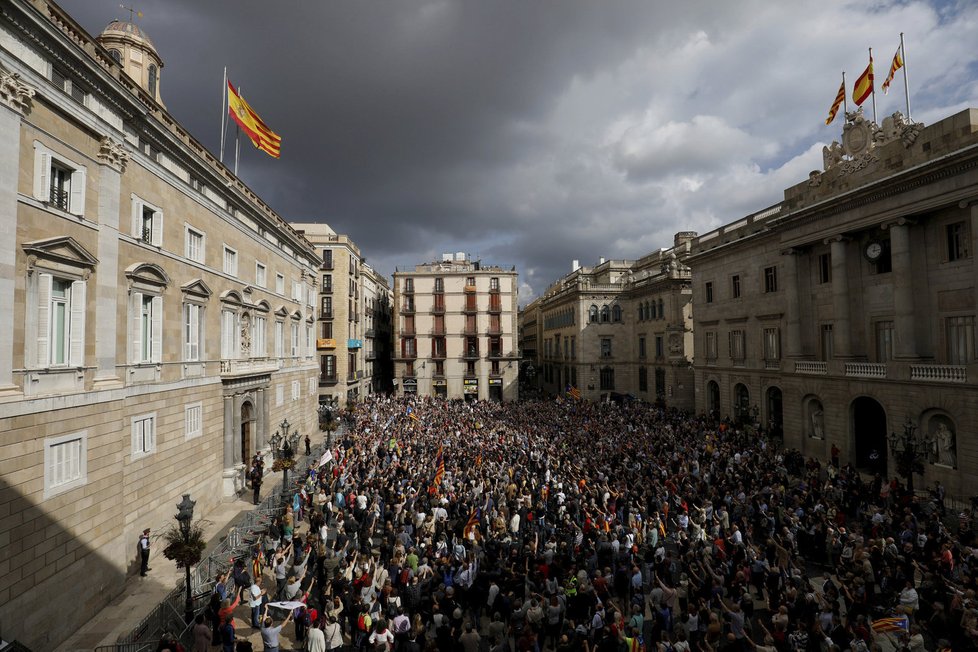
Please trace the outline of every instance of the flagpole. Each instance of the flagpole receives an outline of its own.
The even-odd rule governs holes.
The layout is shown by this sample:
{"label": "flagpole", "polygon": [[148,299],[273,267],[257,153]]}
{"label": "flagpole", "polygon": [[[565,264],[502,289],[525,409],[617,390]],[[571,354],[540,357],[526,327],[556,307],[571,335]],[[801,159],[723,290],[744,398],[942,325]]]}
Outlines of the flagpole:
{"label": "flagpole", "polygon": [[907,109],[907,121],[912,124],[912,118],[911,114],[909,90],[907,58],[905,51],[904,37],[904,33],[900,33],[901,42],[900,47],[903,60],[903,64],[905,87],[905,93]]}
{"label": "flagpole", "polygon": [[224,70],[224,81],[222,89],[222,110],[221,125],[222,123],[220,142],[220,152],[219,161],[223,163],[226,135],[226,124],[228,111],[227,108],[227,103],[228,99],[227,94],[228,87],[227,82],[227,68],[225,65]]}
{"label": "flagpole", "polygon": [[[235,150],[235,158],[234,173],[236,177],[238,174],[238,168],[240,152],[240,144],[239,140],[240,126],[236,125]],[[240,85],[237,91],[238,97],[243,98],[243,93]]]}
{"label": "flagpole", "polygon": [[[871,90],[873,105],[874,118],[873,122],[878,124],[877,119],[877,111],[875,95],[875,73],[871,69],[871,77],[870,81],[871,85]],[[872,49],[870,46],[869,51],[870,67],[872,67]]]}
{"label": "flagpole", "polygon": [[842,71],[842,77],[843,91],[844,89],[843,96],[844,123],[846,119],[846,115],[848,112],[847,102],[847,98],[848,92],[846,91],[845,78],[845,71]]}

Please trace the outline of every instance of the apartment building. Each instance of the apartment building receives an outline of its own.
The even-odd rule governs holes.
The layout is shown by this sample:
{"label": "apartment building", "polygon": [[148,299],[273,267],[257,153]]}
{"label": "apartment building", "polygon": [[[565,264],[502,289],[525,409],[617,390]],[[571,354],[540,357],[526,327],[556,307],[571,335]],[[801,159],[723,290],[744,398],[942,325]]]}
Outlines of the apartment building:
{"label": "apartment building", "polygon": [[399,395],[415,394],[472,400],[512,401],[518,398],[519,353],[516,340],[517,324],[518,275],[515,269],[489,266],[461,254],[444,254],[442,261],[417,265],[412,271],[396,271],[394,275],[394,326],[395,330],[394,380]]}
{"label": "apartment building", "polygon": [[[174,507],[184,492],[193,495],[199,516],[244,490],[244,470],[252,455],[268,451],[268,438],[286,417],[300,433],[316,428],[317,372],[313,335],[318,257],[314,248],[177,123],[162,104],[161,57],[146,33],[134,23],[113,21],[98,38],[87,33],[56,4],[43,0],[10,0],[0,10],[0,307],[0,577],[0,617],[5,635],[38,650],[51,650],[121,592],[126,576],[136,571],[134,541],[145,526],[158,530],[173,522]],[[66,587],[71,587],[71,609],[60,604]]]}

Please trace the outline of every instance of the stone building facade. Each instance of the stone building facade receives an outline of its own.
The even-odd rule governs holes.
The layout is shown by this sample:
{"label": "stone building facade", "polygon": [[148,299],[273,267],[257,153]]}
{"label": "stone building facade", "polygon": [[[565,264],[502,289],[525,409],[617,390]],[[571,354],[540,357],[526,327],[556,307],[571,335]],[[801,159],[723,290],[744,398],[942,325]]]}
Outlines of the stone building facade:
{"label": "stone building facade", "polygon": [[293,223],[294,227],[315,245],[320,257],[320,276],[317,341],[316,346],[319,359],[319,400],[321,405],[335,407],[344,406],[372,393],[390,390],[390,315],[391,293],[386,279],[367,264],[359,248],[349,236],[338,234],[325,223]]}
{"label": "stone building facade", "polygon": [[394,374],[398,395],[414,394],[455,398],[509,401],[518,399],[519,354],[517,340],[518,275],[515,268],[506,269],[469,260],[464,254],[445,254],[441,262],[418,265],[411,271],[396,271],[394,275]]}
{"label": "stone building facade", "polygon": [[[318,259],[315,249],[180,126],[160,102],[159,54],[141,29],[114,22],[101,39],[90,36],[54,3],[7,1],[0,8],[0,578],[0,618],[6,635],[39,650],[52,649],[121,591],[126,577],[138,568],[135,541],[145,526],[159,531],[173,522],[174,506],[185,492],[194,496],[199,516],[244,489],[244,469],[253,454],[268,451],[267,439],[285,417],[302,433],[315,428],[316,374],[313,308]],[[58,599],[68,586],[72,596],[69,610]]]}
{"label": "stone building facade", "polygon": [[692,244],[696,394],[696,409],[736,418],[747,418],[783,430],[784,444],[825,460],[836,445],[843,459],[869,472],[896,473],[895,450],[909,433],[925,447],[924,481],[941,481],[952,495],[967,496],[978,492],[978,443],[969,434],[978,422],[975,316],[978,305],[975,258],[978,241],[978,110],[969,109],[926,127],[894,114],[877,127],[859,112],[848,115],[842,141],[824,149],[824,171],[813,171],[808,180],[785,190],[783,202],[696,238]]}
{"label": "stone building facade", "polygon": [[638,260],[603,260],[593,267],[574,265],[573,271],[549,287],[547,291],[522,311],[524,346],[524,374],[532,366],[529,381],[546,392],[560,394],[573,386],[589,401],[631,397],[685,409],[693,408],[691,286],[689,269],[685,262],[693,232],[683,232],[676,235],[673,247],[654,252]]}

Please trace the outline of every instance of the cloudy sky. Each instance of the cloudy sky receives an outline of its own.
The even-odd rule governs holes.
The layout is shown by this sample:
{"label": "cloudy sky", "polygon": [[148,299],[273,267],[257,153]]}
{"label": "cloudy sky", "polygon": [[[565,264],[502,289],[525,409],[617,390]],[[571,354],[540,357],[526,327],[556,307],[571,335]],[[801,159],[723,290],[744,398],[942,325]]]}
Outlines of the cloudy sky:
{"label": "cloudy sky", "polygon": [[[571,269],[572,258],[591,265],[599,258],[635,258],[670,244],[676,230],[707,231],[781,200],[783,190],[821,167],[821,146],[841,136],[841,116],[828,128],[823,123],[845,70],[850,85],[864,68],[872,45],[878,86],[885,77],[901,33],[905,31],[913,118],[928,124],[978,103],[978,1],[883,0],[771,2],[767,0],[317,0],[143,0],[141,24],[165,61],[160,87],[169,111],[212,151],[219,150],[223,66],[251,104],[284,139],[280,161],[243,146],[240,176],[289,221],[322,221],[353,237],[372,264],[383,273],[439,258],[441,252],[464,251],[491,263],[518,266],[523,304]],[[61,0],[61,5],[95,35],[111,20],[129,16],[115,0]],[[889,94],[876,96],[880,117],[905,108],[902,75]]]}

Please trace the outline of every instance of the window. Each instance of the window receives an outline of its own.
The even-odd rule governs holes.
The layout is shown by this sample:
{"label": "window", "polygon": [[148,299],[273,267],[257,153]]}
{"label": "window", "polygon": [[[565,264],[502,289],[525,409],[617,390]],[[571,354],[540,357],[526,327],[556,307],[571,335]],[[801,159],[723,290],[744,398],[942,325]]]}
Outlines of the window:
{"label": "window", "polygon": [[51,72],[52,81],[57,88],[69,95],[78,102],[84,104],[86,94],[83,88],[72,80],[65,76],[67,75],[54,67]]}
{"label": "window", "polygon": [[136,292],[132,292],[132,321],[131,336],[132,356],[131,361],[136,364],[143,363],[158,363],[162,361],[162,297]]}
{"label": "window", "polygon": [[300,355],[299,338],[299,324],[294,321],[291,325],[291,357],[297,357]]}
{"label": "window", "polygon": [[404,292],[410,293],[414,291],[414,284],[412,278],[406,278],[404,281]]}
{"label": "window", "polygon": [[733,275],[731,278],[731,292],[732,298],[741,298],[741,282],[740,275]]}
{"label": "window", "polygon": [[189,177],[189,185],[195,190],[199,192],[204,192],[205,187],[201,179],[191,174]]}
{"label": "window", "polygon": [[276,281],[275,292],[280,295],[284,295],[285,287],[285,280],[284,275],[276,273]]}
{"label": "window", "polygon": [[301,281],[293,281],[292,290],[292,298],[294,301],[301,302],[303,299],[303,286]]}
{"label": "window", "polygon": [[333,289],[332,276],[331,274],[324,274],[322,277],[322,293],[332,293]]}
{"label": "window", "polygon": [[639,375],[639,392],[648,392],[648,385],[647,368],[643,366],[644,367],[639,367],[638,373]]}
{"label": "window", "polygon": [[238,270],[238,260],[236,251],[225,244],[223,250],[223,273],[233,276],[237,276]]}
{"label": "window", "polygon": [[826,284],[831,282],[831,253],[823,253],[818,256],[817,263],[818,268],[817,272],[818,284]]}
{"label": "window", "polygon": [[204,263],[205,259],[205,234],[187,225],[185,227],[185,257],[190,260],[200,263]]}
{"label": "window", "polygon": [[204,310],[203,306],[195,303],[184,303],[183,338],[184,347],[183,356],[184,361],[192,362],[201,361],[201,356],[203,325],[203,314]]}
{"label": "window", "polygon": [[238,316],[236,312],[232,310],[223,310],[221,316],[221,358],[226,360],[238,358],[239,349],[238,322]]}
{"label": "window", "polygon": [[336,374],[336,356],[332,354],[322,356],[321,361],[321,377],[325,380],[330,380],[335,378]]}
{"label": "window", "polygon": [[600,338],[600,358],[608,358],[612,357],[612,342],[611,338]]}
{"label": "window", "polygon": [[615,390],[615,378],[614,369],[609,367],[601,368],[600,375],[600,389],[605,391]]}
{"label": "window", "polygon": [[570,339],[570,346],[571,350],[570,355],[571,360],[576,360],[576,337],[572,336]]}
{"label": "window", "polygon": [[639,358],[645,358],[647,354],[646,351],[646,340],[645,336],[640,336],[638,340],[638,354]]}
{"label": "window", "polygon": [[305,329],[305,346],[306,356],[311,355],[314,350],[313,341],[313,326],[307,323]]}
{"label": "window", "polygon": [[87,483],[87,430],[59,437],[44,439],[44,456],[45,474],[44,499],[48,498],[83,485]]}
{"label": "window", "polygon": [[131,418],[131,444],[132,458],[135,459],[148,455],[155,452],[156,444],[156,415],[154,413]]}
{"label": "window", "polygon": [[968,258],[970,257],[969,250],[970,232],[966,221],[960,221],[945,226],[945,234],[947,250],[947,261],[952,262]]}
{"label": "window", "polygon": [[622,311],[619,305],[615,304],[612,309],[612,320],[615,322],[622,322]]}
{"label": "window", "polygon": [[658,299],[658,318],[660,319],[664,319],[664,303],[662,299]]}
{"label": "window", "polygon": [[284,402],[284,385],[280,384],[276,386],[276,406],[282,406]]}
{"label": "window", "polygon": [[600,316],[600,321],[603,323],[608,323],[610,320],[610,311],[608,305],[603,305],[601,309]]}
{"label": "window", "polygon": [[322,321],[322,338],[327,339],[333,339],[333,322],[329,321]]}
{"label": "window", "polygon": [[280,358],[284,356],[284,322],[279,320],[275,321],[275,339],[274,343],[275,349],[275,357]]}
{"label": "window", "polygon": [[114,48],[109,50],[109,53],[111,57],[116,63],[121,65],[122,61],[121,60],[121,52],[117,49]]}
{"label": "window", "polygon": [[490,291],[498,291],[500,288],[499,277],[491,277],[490,280]]}
{"label": "window", "polygon": [[252,357],[266,357],[266,339],[267,319],[263,316],[256,316],[253,322],[252,345]]}
{"label": "window", "polygon": [[86,282],[57,277],[47,273],[33,274],[36,294],[36,308],[34,325],[37,335],[36,358],[36,366],[41,367],[64,366],[84,366],[84,356],[86,304]]}
{"label": "window", "polygon": [[50,150],[34,140],[35,159],[34,163],[33,194],[34,198],[56,209],[82,217],[85,211],[86,173],[85,168]]}
{"label": "window", "polygon": [[150,64],[148,71],[148,88],[149,94],[155,98],[157,93],[157,88],[158,70],[156,64]]}
{"label": "window", "polygon": [[185,439],[191,439],[201,436],[202,432],[202,403],[200,402],[185,406]]}
{"label": "window", "polygon": [[476,364],[473,360],[466,363],[466,376],[476,376]]}
{"label": "window", "polygon": [[291,385],[291,392],[292,400],[295,401],[299,400],[300,396],[301,387],[300,385],[300,381],[294,380]]}
{"label": "window", "polygon": [[833,326],[832,324],[823,324],[820,329],[820,350],[821,360],[826,361],[833,358],[834,349]]}
{"label": "window", "polygon": [[713,282],[706,282],[704,287],[705,291],[705,299],[706,303],[712,303],[714,299],[713,290]]}
{"label": "window", "polygon": [[718,357],[718,352],[717,333],[714,331],[707,331],[706,334],[705,341],[706,357],[707,361],[715,361]]}
{"label": "window", "polygon": [[475,277],[467,277],[466,282],[466,286],[473,287],[473,288],[476,286],[476,282]]}
{"label": "window", "polygon": [[444,279],[439,277],[434,279],[434,291],[439,293],[444,292]]}
{"label": "window", "polygon": [[780,361],[780,336],[778,328],[765,328],[763,332],[764,344],[764,357],[765,361]]}
{"label": "window", "polygon": [[732,330],[730,333],[729,347],[730,357],[735,363],[744,361],[746,356],[745,345],[745,332],[741,330]]}
{"label": "window", "polygon": [[894,326],[893,321],[878,321],[874,324],[876,348],[876,362],[887,362],[893,359],[892,350],[894,330]]}
{"label": "window", "polygon": [[664,337],[658,334],[655,338],[655,354],[656,358],[660,358],[664,357]]}
{"label": "window", "polygon": [[770,293],[777,292],[778,288],[777,279],[777,266],[772,266],[764,269],[764,289],[765,293]]}
{"label": "window", "polygon": [[598,321],[598,309],[596,305],[591,305],[588,312],[589,318],[589,322],[593,323]]}
{"label": "window", "polygon": [[974,316],[957,316],[945,318],[945,323],[947,342],[947,364],[962,365],[970,363],[975,360],[975,323]]}
{"label": "window", "polygon": [[665,397],[666,393],[666,376],[665,369],[661,368],[655,368],[655,388],[656,396],[661,399]]}
{"label": "window", "polygon": [[261,288],[265,288],[267,283],[267,269],[265,265],[259,262],[256,262],[255,281],[256,286]]}

